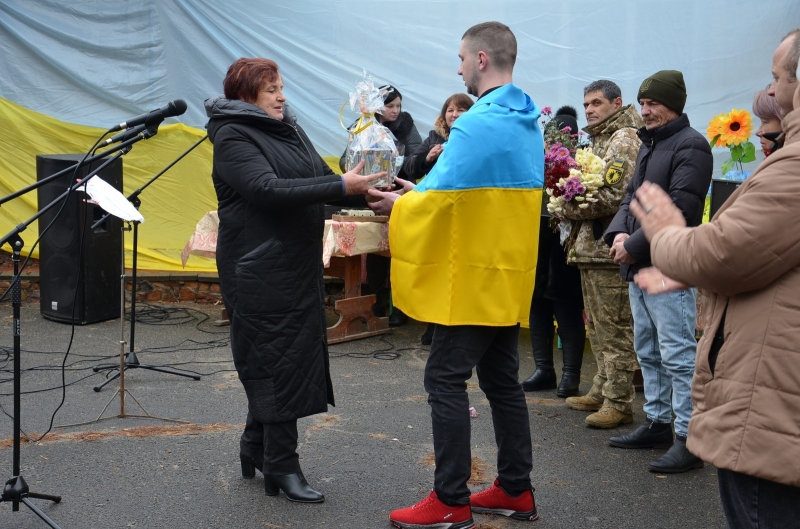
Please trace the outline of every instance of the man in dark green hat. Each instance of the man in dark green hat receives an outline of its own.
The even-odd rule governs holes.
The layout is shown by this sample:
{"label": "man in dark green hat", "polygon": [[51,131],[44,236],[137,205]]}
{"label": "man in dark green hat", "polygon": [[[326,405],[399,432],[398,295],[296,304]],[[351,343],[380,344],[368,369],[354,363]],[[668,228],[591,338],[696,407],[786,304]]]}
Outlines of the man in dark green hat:
{"label": "man in dark green hat", "polygon": [[[637,96],[645,124],[637,133],[642,143],[637,159],[636,171],[629,184],[620,208],[604,235],[614,261],[621,265],[621,276],[629,282],[629,296],[634,323],[634,346],[641,368],[644,381],[646,422],[631,433],[610,438],[610,445],[623,448],[669,448],[668,452],[650,464],[650,471],[661,473],[675,473],[703,467],[703,462],[688,451],[686,445],[689,418],[692,412],[691,385],[695,364],[696,291],[692,288],[659,295],[650,295],[632,282],[639,270],[651,266],[650,246],[640,224],[628,208],[634,194],[644,181],[652,182],[665,190],[684,215],[687,227],[698,226],[701,221],[705,197],[712,177],[713,163],[710,147],[704,136],[690,127],[689,119],[683,111],[687,95],[682,73],[674,70],[662,70],[643,80]],[[672,417],[674,412],[675,416],[673,439]]]}

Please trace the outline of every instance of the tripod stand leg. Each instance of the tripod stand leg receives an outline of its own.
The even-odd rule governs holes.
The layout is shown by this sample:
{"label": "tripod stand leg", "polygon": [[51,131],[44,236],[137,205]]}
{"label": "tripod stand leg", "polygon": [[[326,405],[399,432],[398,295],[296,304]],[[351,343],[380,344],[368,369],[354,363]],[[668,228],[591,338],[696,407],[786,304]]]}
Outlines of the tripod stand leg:
{"label": "tripod stand leg", "polygon": [[40,493],[32,492],[28,492],[28,497],[31,498],[42,499],[54,502],[55,503],[60,503],[61,499],[61,496],[49,495]]}
{"label": "tripod stand leg", "polygon": [[[24,497],[20,500],[37,515],[41,519],[50,527],[54,529],[60,529],[60,527],[42,511],[31,502],[27,497]],[[29,493],[29,497],[35,497],[44,499],[59,498],[56,500],[51,500],[56,502],[60,501],[60,497],[51,497],[44,495],[40,495],[33,493]]]}
{"label": "tripod stand leg", "polygon": [[166,373],[191,378],[195,380],[200,380],[202,376],[186,372],[171,368],[146,365],[139,364],[133,367]]}

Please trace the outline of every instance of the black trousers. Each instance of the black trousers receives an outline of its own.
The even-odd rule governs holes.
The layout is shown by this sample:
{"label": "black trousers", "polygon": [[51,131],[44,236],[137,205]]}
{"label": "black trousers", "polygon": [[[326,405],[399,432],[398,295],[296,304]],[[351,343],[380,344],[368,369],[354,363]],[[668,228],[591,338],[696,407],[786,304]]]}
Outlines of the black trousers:
{"label": "black trousers", "polygon": [[[574,359],[577,363],[576,369],[580,370],[586,333],[585,325],[583,319],[583,302],[556,300],[542,298],[533,298],[529,318],[529,322],[531,341],[537,368],[553,368],[553,348],[552,339],[555,331],[554,318],[558,325],[558,333],[566,349],[574,344],[576,349],[579,348],[580,357]],[[540,367],[539,362],[547,357],[549,361]]]}
{"label": "black trousers", "polygon": [[721,501],[729,529],[780,529],[790,527],[796,527],[800,519],[800,488],[771,481],[720,468],[718,472],[718,479]]}
{"label": "black trousers", "polygon": [[297,421],[295,420],[279,423],[273,423],[267,424],[256,421],[248,411],[244,432],[240,440],[240,454],[259,460],[263,459],[262,472],[266,475],[286,475],[300,472],[299,457],[297,453],[298,438]]}
{"label": "black trousers", "polygon": [[435,460],[434,489],[442,502],[451,505],[469,504],[470,491],[466,485],[471,473],[470,431],[471,427],[466,381],[472,376],[472,369],[476,368],[480,388],[489,400],[498,452],[497,461],[498,478],[503,489],[513,495],[531,489],[532,452],[529,416],[524,393],[518,381],[519,360],[518,353],[519,327],[447,326],[436,324],[431,350],[425,369],[424,383],[431,409]]}

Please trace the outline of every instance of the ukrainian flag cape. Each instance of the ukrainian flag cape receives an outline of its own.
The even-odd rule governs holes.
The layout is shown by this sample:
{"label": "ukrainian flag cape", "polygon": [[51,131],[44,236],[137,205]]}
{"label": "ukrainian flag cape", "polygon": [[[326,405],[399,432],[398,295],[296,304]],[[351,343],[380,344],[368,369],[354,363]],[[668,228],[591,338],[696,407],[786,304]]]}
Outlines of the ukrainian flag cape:
{"label": "ukrainian flag cape", "polygon": [[395,201],[389,224],[389,239],[392,256],[391,275],[393,303],[414,319],[447,325],[511,326],[528,320],[535,276],[544,166],[544,146],[538,122],[540,111],[530,97],[513,84],[507,84],[482,97],[454,123],[447,143],[435,166],[416,188]]}

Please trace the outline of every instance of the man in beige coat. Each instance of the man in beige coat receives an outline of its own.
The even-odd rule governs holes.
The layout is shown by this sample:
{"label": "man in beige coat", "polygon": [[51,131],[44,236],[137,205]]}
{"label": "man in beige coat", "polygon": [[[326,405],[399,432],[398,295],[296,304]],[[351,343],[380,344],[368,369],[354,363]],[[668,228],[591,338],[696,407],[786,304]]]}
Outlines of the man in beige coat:
{"label": "man in beige coat", "polygon": [[718,467],[720,494],[729,529],[794,527],[800,524],[800,230],[796,229],[800,213],[800,89],[798,65],[800,54],[800,28],[787,35],[775,52],[773,68],[774,81],[770,91],[788,112],[782,123],[786,136],[785,147],[768,158],[731,196],[708,224],[686,229],[683,216],[666,194],[654,185],[641,186],[631,207],[651,244],[653,268],[642,270],[635,280],[641,288],[652,294],[693,285],[706,290],[705,306],[710,316],[708,329],[698,348],[692,398],[695,405],[689,427],[688,448],[692,453]]}

